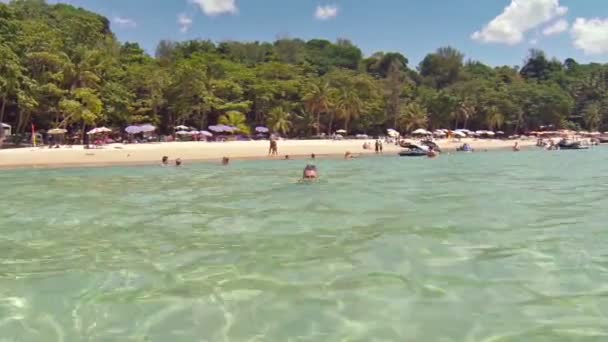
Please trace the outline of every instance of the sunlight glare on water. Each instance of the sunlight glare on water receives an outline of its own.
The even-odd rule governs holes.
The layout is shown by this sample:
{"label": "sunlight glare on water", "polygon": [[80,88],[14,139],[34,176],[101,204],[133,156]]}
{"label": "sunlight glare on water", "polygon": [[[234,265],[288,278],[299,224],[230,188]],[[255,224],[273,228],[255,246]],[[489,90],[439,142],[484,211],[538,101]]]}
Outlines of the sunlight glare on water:
{"label": "sunlight glare on water", "polygon": [[152,166],[81,169],[0,171],[3,195],[0,204],[0,340],[21,341],[533,341],[608,341],[608,211],[608,149],[598,148],[589,151],[503,152],[446,155],[434,160],[391,157],[317,161],[323,181],[310,185],[296,184],[305,161],[243,161],[224,167],[213,164],[187,165],[181,169]]}

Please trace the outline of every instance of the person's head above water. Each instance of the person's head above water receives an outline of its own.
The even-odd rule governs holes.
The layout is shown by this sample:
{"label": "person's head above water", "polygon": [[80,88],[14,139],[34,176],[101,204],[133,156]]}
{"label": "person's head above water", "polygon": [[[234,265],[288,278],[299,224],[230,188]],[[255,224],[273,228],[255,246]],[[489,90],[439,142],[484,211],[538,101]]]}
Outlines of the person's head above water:
{"label": "person's head above water", "polygon": [[318,178],[318,174],[317,169],[315,165],[307,164],[303,171],[303,179],[316,179]]}
{"label": "person's head above water", "polygon": [[176,167],[177,166],[181,166],[182,162],[180,158],[177,158],[175,162]]}
{"label": "person's head above water", "polygon": [[162,164],[166,164],[164,165],[168,164],[168,156],[163,156],[162,159]]}

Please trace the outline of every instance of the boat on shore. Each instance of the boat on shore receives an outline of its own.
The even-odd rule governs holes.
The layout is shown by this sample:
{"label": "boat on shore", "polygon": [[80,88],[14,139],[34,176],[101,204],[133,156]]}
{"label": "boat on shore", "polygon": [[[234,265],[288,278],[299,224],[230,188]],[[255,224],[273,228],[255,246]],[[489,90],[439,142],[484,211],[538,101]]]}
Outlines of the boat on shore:
{"label": "boat on shore", "polygon": [[561,150],[584,150],[589,149],[589,146],[583,144],[582,142],[578,141],[573,141],[565,140],[565,139],[560,141],[557,145],[560,151]]}
{"label": "boat on shore", "polygon": [[401,145],[404,149],[397,154],[402,157],[422,157],[427,156],[429,149],[427,146],[415,144],[413,143],[402,143]]}

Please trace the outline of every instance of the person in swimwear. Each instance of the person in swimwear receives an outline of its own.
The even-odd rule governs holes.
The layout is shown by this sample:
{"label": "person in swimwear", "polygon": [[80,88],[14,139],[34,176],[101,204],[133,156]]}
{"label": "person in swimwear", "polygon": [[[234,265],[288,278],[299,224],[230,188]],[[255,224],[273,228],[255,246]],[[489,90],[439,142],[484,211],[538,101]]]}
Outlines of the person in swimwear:
{"label": "person in swimwear", "polygon": [[318,174],[317,169],[315,165],[308,164],[304,169],[302,179],[308,181],[313,181],[318,179]]}

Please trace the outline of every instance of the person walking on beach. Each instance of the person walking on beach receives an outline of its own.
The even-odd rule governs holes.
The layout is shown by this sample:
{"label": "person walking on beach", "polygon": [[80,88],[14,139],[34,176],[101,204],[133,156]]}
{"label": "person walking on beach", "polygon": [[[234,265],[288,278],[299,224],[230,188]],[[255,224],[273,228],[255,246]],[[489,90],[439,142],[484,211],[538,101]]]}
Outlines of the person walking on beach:
{"label": "person walking on beach", "polygon": [[375,142],[375,153],[378,154],[380,150],[380,142],[378,138]]}
{"label": "person walking on beach", "polygon": [[274,155],[274,156],[278,155],[278,150],[277,141],[273,138],[270,139],[269,155]]}

